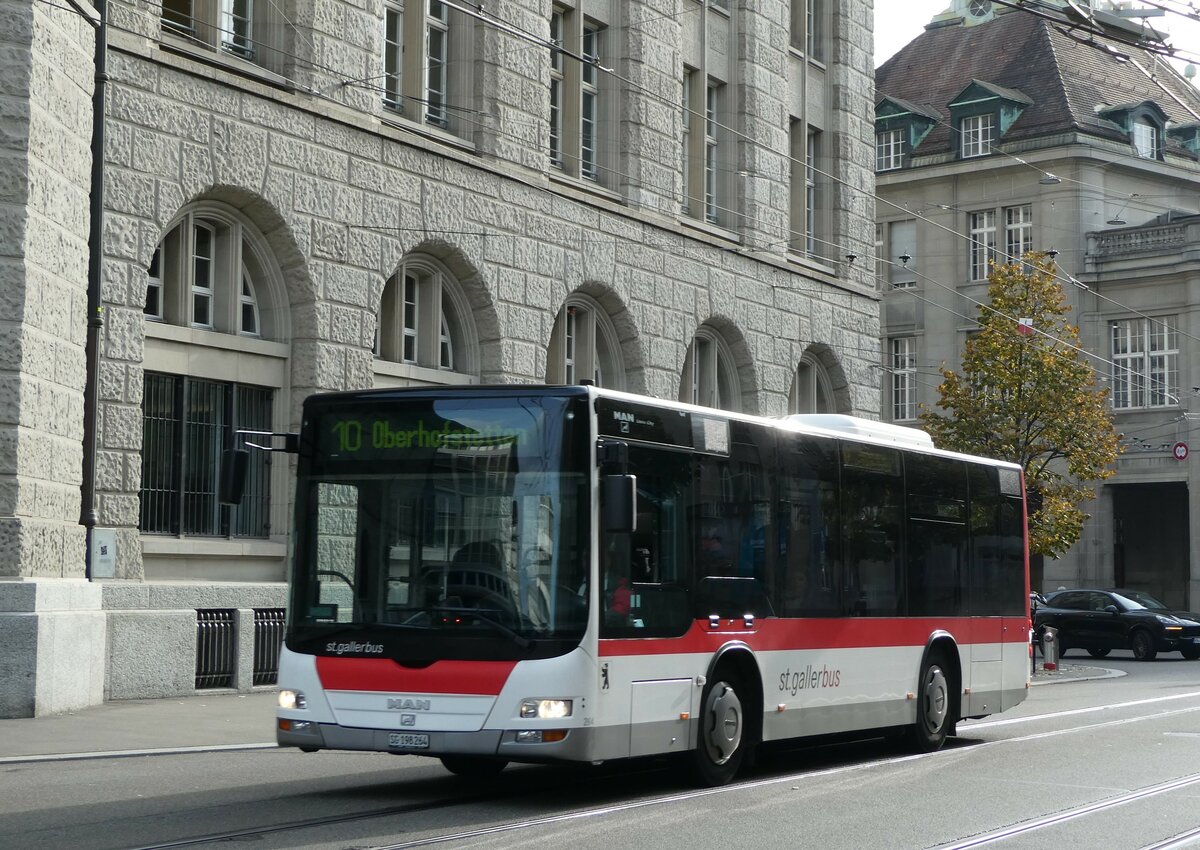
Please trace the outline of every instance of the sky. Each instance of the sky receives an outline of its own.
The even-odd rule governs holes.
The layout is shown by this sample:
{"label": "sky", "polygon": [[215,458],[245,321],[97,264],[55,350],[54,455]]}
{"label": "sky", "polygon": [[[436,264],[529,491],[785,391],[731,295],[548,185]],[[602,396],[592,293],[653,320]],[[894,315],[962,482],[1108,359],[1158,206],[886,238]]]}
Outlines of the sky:
{"label": "sky", "polygon": [[[921,33],[933,17],[951,6],[950,0],[875,0],[875,62],[876,68]],[[1168,14],[1150,19],[1150,24],[1159,29],[1166,29],[1171,35],[1170,43],[1176,48],[1192,54],[1194,62],[1200,55],[1200,21],[1191,21],[1177,14]],[[1185,2],[1159,4],[1181,7],[1187,6]],[[1181,68],[1187,63],[1179,62]]]}

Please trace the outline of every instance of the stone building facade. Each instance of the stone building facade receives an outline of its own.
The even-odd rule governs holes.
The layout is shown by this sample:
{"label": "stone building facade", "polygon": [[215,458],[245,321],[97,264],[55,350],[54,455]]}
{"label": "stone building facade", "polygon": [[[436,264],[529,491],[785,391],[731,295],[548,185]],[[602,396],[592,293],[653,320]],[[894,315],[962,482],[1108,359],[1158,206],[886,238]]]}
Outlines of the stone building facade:
{"label": "stone building facade", "polygon": [[[95,31],[81,13],[26,0],[0,0],[6,109],[20,118],[0,140],[3,323],[0,482],[0,717],[56,713],[106,700],[192,694],[200,683],[206,615],[220,612],[237,660],[224,686],[248,689],[256,682],[255,618],[283,607],[291,507],[288,463],[270,455],[251,470],[249,498],[235,510],[217,503],[218,456],[237,430],[295,431],[303,398],[318,391],[433,383],[597,381],[607,386],[769,415],[820,409],[873,416],[878,409],[878,297],[866,258],[872,249],[870,1],[502,0],[489,6],[361,0],[108,2],[103,207],[95,419],[86,415],[89,175]],[[89,537],[80,518],[89,433],[94,439],[96,525]]]}
{"label": "stone building facade", "polygon": [[[1033,565],[1033,588],[1124,586],[1145,590],[1176,607],[1197,606],[1200,596],[1200,499],[1195,497],[1195,454],[1177,458],[1175,444],[1188,442],[1200,394],[1200,292],[1193,223],[1200,180],[1200,92],[1158,53],[1135,46],[1143,31],[1095,2],[1083,18],[1077,4],[1051,3],[1037,14],[996,3],[955,0],[922,34],[876,72],[877,232],[886,376],[881,394],[884,420],[914,424],[921,405],[935,405],[941,365],[955,368],[987,294],[989,265],[1033,251],[1051,251],[1087,355],[1102,386],[1107,386],[1123,450],[1113,477],[1098,485],[1081,538],[1063,558]],[[1080,27],[1098,30],[1090,39],[1075,39]]]}

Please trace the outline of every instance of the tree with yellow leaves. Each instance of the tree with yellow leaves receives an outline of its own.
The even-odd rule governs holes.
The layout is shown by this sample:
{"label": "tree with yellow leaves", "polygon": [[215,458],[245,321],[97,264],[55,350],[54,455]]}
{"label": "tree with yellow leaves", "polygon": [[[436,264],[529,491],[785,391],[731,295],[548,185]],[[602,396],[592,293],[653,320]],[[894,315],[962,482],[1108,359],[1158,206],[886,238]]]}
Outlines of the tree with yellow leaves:
{"label": "tree with yellow leaves", "polygon": [[1029,523],[1031,553],[1058,558],[1077,541],[1086,516],[1080,505],[1096,496],[1089,484],[1113,475],[1113,465],[1120,450],[1108,402],[1108,390],[1097,386],[1095,371],[1080,350],[1078,329],[1067,320],[1070,308],[1045,254],[1028,254],[1024,262],[995,266],[989,278],[989,304],[980,308],[979,331],[966,341],[960,373],[942,367],[938,406],[946,415],[924,407],[920,419],[939,447],[1016,462],[1024,469],[1031,513]]}

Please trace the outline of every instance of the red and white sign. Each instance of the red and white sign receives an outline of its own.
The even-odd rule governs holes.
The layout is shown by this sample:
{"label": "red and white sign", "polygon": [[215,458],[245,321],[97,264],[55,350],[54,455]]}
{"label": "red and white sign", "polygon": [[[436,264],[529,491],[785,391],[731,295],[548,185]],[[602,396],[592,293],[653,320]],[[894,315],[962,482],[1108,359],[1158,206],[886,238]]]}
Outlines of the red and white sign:
{"label": "red and white sign", "polygon": [[1033,322],[1032,318],[1023,317],[1018,319],[1017,330],[1020,334],[1027,335],[1033,335],[1034,331]]}
{"label": "red and white sign", "polygon": [[1172,453],[1176,460],[1182,461],[1186,460],[1189,455],[1189,448],[1187,443],[1181,441],[1174,444],[1172,448]]}

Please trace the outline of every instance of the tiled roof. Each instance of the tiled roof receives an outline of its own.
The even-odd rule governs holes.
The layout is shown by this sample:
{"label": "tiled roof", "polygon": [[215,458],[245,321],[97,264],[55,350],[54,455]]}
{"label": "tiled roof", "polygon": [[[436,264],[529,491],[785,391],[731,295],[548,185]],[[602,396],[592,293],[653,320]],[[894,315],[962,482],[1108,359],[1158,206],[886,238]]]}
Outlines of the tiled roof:
{"label": "tiled roof", "polygon": [[[1033,100],[1002,138],[1003,142],[1076,131],[1118,140],[1128,139],[1114,124],[1098,115],[1096,110],[1114,105],[1153,100],[1174,123],[1185,124],[1196,121],[1200,111],[1200,92],[1160,57],[1125,45],[1096,38],[1129,59],[1122,62],[1104,48],[1082,44],[1065,33],[1066,26],[1023,12],[1012,12],[971,28],[955,25],[929,28],[876,70],[876,96],[910,101],[928,111],[948,113],[948,104],[974,80],[1020,92]],[[950,150],[951,129],[944,123],[935,128],[914,153],[923,154]]]}

